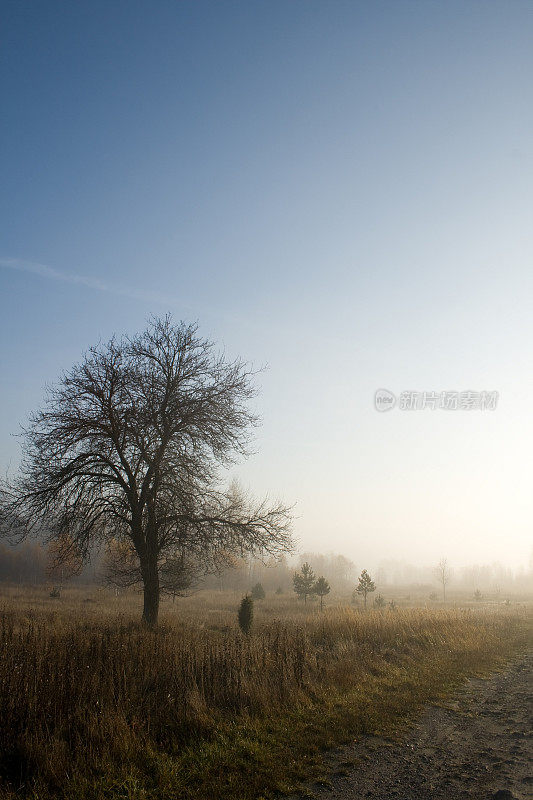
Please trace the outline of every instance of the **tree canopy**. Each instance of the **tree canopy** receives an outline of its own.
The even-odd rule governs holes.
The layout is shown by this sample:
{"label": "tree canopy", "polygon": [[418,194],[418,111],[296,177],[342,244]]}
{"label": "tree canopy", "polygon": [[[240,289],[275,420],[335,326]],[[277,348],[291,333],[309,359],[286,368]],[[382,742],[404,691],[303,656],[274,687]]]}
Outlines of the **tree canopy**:
{"label": "tree canopy", "polygon": [[49,390],[45,407],[34,415],[24,434],[24,455],[18,479],[2,488],[2,525],[24,536],[33,531],[62,544],[57,550],[66,557],[87,558],[95,544],[112,544],[114,566],[124,582],[142,581],[144,588],[144,620],[152,625],[157,621],[160,592],[180,590],[236,553],[275,554],[291,549],[290,510],[284,503],[253,502],[235,485],[222,489],[221,470],[248,452],[251,431],[258,421],[247,405],[254,394],[251,369],[240,360],[230,361],[216,352],[212,343],[199,337],[196,325],[174,324],[169,316],[153,319],[142,333],[95,346]]}

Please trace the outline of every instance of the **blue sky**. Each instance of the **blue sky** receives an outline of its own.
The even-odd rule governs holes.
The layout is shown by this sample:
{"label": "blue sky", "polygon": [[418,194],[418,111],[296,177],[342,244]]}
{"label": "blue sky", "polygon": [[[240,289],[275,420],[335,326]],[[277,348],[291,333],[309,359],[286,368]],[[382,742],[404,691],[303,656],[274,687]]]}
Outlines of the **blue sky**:
{"label": "blue sky", "polygon": [[[533,5],[527,2],[395,2],[156,2],[2,3],[0,259],[2,368],[0,432],[2,468],[16,469],[19,447],[12,435],[42,401],[44,388],[98,339],[141,329],[152,312],[200,322],[201,331],[234,354],[269,367],[260,377],[263,422],[254,457],[234,470],[247,485],[297,503],[297,532],[304,548],[343,551],[360,565],[391,556],[428,563],[445,554],[456,564],[499,559],[516,567],[527,562],[531,548],[533,273],[532,255]],[[375,388],[499,390],[500,402],[496,412],[429,412],[376,414],[371,403]]]}

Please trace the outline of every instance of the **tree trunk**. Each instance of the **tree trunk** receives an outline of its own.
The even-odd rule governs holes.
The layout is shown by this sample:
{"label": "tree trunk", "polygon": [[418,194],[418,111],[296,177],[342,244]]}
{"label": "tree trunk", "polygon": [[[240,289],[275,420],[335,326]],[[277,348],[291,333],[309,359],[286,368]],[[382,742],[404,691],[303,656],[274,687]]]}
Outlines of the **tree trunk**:
{"label": "tree trunk", "polygon": [[159,577],[157,563],[157,558],[150,554],[141,564],[141,570],[144,588],[144,593],[143,622],[150,627],[157,626],[160,597]]}

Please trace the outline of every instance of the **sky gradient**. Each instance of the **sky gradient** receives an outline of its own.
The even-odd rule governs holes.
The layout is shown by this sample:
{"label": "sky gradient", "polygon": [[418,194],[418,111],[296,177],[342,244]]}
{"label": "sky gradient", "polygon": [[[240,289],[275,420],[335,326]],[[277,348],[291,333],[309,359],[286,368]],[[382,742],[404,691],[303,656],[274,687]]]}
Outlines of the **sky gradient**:
{"label": "sky gradient", "polygon": [[[388,557],[429,564],[446,555],[452,564],[503,562],[515,568],[529,564],[533,513],[533,243],[533,5],[528,2],[247,2],[2,3],[0,224],[1,360],[0,467],[16,471],[20,446],[12,436],[42,402],[45,388],[97,341],[143,328],[149,315],[170,312],[178,319],[199,322],[201,332],[234,354],[267,368],[260,376],[258,406],[263,418],[254,456],[233,471],[252,490],[296,503],[296,530],[302,549],[343,552],[362,567]],[[498,390],[498,408],[492,412],[374,411],[373,394],[380,387],[392,390]]]}

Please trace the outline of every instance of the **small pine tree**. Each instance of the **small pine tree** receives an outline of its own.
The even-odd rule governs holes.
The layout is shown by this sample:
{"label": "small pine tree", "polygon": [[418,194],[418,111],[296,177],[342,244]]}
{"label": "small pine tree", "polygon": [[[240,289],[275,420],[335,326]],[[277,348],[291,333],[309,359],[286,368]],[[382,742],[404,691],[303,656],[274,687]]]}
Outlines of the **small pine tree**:
{"label": "small pine tree", "polygon": [[307,597],[313,594],[316,580],[315,574],[310,565],[307,562],[302,565],[301,571],[294,573],[293,580],[294,590],[299,597],[304,597],[304,603],[307,603]]}
{"label": "small pine tree", "polygon": [[367,605],[367,595],[375,591],[375,585],[367,571],[368,570],[363,570],[359,579],[358,585],[356,588],[357,593],[363,596],[364,602],[365,609]]}
{"label": "small pine tree", "polygon": [[481,601],[482,599],[482,594],[480,590],[479,589],[475,589],[477,590],[474,593],[474,599],[477,601]]}
{"label": "small pine tree", "polygon": [[323,599],[330,591],[330,586],[327,580],[321,575],[316,582],[314,586],[314,593],[320,597],[320,610],[323,611]]}
{"label": "small pine tree", "polygon": [[251,595],[253,600],[261,600],[265,599],[266,594],[264,589],[261,583],[257,583],[251,590]]}
{"label": "small pine tree", "polygon": [[386,601],[385,600],[381,594],[378,594],[375,599],[374,602],[374,606],[377,608],[382,608],[386,605]]}
{"label": "small pine tree", "polygon": [[244,634],[248,635],[250,632],[253,620],[253,609],[254,601],[250,595],[245,595],[241,602],[238,613],[238,622],[241,629]]}
{"label": "small pine tree", "polygon": [[275,592],[276,595],[281,595],[283,594],[283,590],[282,587],[278,587]]}

